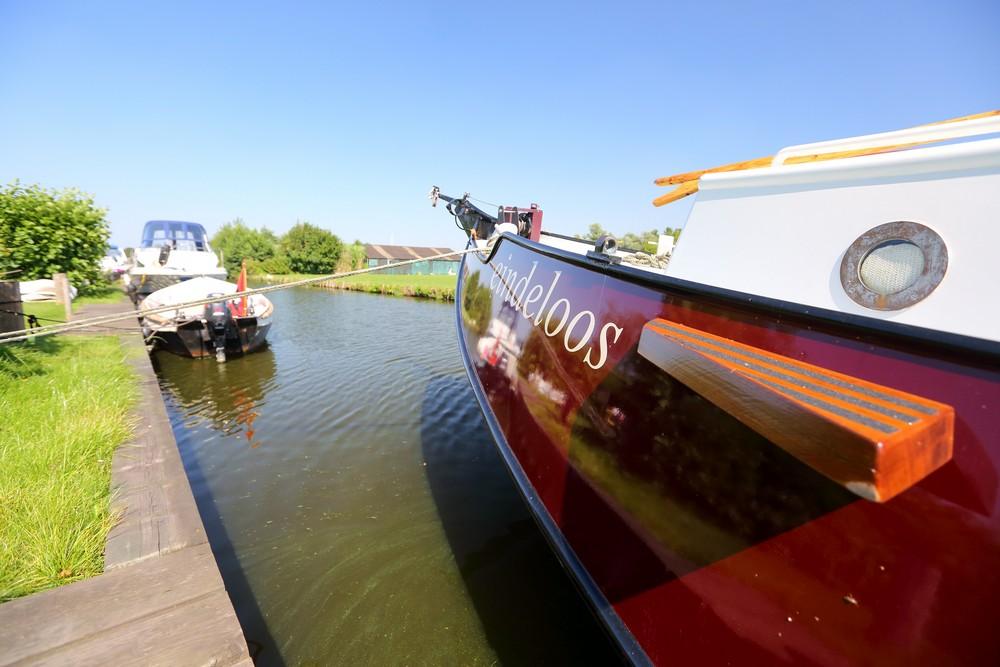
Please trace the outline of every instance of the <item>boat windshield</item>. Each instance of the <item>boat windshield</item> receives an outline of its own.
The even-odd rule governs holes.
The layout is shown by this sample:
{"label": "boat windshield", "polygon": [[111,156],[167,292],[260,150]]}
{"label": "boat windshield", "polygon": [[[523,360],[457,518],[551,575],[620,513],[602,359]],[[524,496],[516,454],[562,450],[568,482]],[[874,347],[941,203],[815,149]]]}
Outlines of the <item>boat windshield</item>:
{"label": "boat windshield", "polygon": [[195,250],[202,251],[207,250],[206,236],[204,228],[198,223],[174,221],[148,221],[144,228],[141,247],[146,248],[163,246],[168,245],[177,250]]}

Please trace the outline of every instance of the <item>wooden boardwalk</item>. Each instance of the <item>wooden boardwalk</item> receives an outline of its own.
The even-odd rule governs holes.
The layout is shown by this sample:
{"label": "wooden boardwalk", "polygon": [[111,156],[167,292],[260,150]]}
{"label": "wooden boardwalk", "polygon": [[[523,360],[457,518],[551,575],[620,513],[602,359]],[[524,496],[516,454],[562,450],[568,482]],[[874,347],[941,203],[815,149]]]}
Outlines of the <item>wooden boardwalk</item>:
{"label": "wooden boardwalk", "polygon": [[[118,491],[113,504],[124,518],[110,533],[106,545],[105,574],[0,605],[0,665],[175,665],[252,666],[244,636],[215,561],[185,473],[149,357],[134,320],[110,325],[117,329],[128,357],[138,377],[139,400],[136,410],[137,423],[134,440],[118,448],[112,462],[112,487]],[[132,308],[130,304],[109,304],[84,308],[77,317],[100,315]],[[109,333],[110,326],[93,332]]]}

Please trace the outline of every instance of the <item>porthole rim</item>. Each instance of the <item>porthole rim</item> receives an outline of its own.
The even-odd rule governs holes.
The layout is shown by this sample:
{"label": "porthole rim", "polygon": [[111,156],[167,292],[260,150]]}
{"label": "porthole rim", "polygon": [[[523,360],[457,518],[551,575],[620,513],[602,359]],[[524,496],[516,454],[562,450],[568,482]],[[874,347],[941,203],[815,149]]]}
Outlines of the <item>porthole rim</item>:
{"label": "porthole rim", "polygon": [[[931,227],[912,221],[894,221],[875,226],[857,237],[844,253],[840,268],[840,280],[842,288],[850,299],[865,308],[881,311],[894,311],[903,309],[921,301],[931,294],[943,280],[948,266],[948,252],[944,240]],[[919,248],[924,256],[924,268],[916,280],[909,286],[895,293],[883,295],[871,290],[860,277],[860,265],[874,249],[889,241],[907,242]]]}

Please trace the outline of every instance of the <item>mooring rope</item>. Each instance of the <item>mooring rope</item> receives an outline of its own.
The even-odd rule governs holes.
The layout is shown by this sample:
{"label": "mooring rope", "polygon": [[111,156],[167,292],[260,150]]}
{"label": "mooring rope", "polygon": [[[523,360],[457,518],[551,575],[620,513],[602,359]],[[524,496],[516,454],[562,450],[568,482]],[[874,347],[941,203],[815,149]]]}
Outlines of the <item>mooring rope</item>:
{"label": "mooring rope", "polygon": [[159,307],[93,317],[60,324],[48,325],[36,328],[0,333],[0,344],[11,343],[49,335],[131,319],[145,315],[177,311],[190,307],[238,299],[243,297],[266,293],[380,271],[385,269],[396,268],[418,263],[458,256],[481,251],[479,247],[471,247],[466,249],[378,266],[303,279],[287,283],[250,289],[219,297],[212,297]]}

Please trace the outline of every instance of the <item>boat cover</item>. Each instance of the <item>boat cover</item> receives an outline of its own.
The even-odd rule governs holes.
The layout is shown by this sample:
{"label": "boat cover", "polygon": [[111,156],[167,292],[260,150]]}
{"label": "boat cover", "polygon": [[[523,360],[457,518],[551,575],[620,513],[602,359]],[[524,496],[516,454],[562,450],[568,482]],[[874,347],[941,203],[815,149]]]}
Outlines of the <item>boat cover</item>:
{"label": "boat cover", "polygon": [[[232,294],[237,292],[237,284],[209,277],[198,277],[165,287],[150,294],[143,302],[140,311],[203,299],[213,294]],[[255,294],[248,297],[249,315],[263,316],[269,314],[272,307],[271,303],[264,295]],[[204,305],[198,305],[164,313],[150,315],[151,318],[172,319],[179,313],[185,319],[199,318],[204,311]]]}

